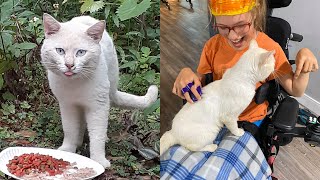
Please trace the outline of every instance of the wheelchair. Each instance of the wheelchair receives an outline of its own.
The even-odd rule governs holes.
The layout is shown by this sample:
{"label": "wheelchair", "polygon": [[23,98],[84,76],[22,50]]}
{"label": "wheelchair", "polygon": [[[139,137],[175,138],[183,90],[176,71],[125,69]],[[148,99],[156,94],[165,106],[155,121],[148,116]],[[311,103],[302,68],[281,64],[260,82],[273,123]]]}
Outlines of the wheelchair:
{"label": "wheelchair", "polygon": [[[256,90],[256,94],[254,99],[255,103],[260,104],[265,101],[269,101],[268,113],[259,128],[250,122],[238,122],[238,126],[250,132],[254,136],[257,141],[267,160],[273,172],[273,165],[275,158],[279,151],[279,146],[283,146],[289,144],[293,139],[293,137],[301,137],[312,146],[320,146],[320,116],[317,117],[307,110],[301,109],[300,110],[298,101],[290,96],[274,79],[266,82]],[[267,3],[266,34],[280,45],[285,53],[287,58],[289,59],[289,53],[288,46],[289,40],[300,42],[303,40],[303,36],[295,33],[291,33],[291,27],[289,23],[283,19],[271,16],[274,8],[281,8],[289,6],[292,0],[268,0]],[[204,85],[205,85],[213,81],[213,75],[211,73],[205,75],[205,80]],[[209,29],[210,36],[213,36],[215,33],[213,29]],[[291,65],[296,62],[293,60],[288,60]],[[296,127],[297,123],[301,124],[301,127]]]}

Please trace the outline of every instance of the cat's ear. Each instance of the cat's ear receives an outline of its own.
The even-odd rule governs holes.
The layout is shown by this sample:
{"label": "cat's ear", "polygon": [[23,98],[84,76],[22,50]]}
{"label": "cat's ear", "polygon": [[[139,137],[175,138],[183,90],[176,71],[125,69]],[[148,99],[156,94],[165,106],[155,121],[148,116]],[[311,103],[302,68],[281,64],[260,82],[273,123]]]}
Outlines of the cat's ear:
{"label": "cat's ear", "polygon": [[258,45],[255,39],[254,39],[250,41],[249,49],[256,48],[258,47]]}
{"label": "cat's ear", "polygon": [[264,65],[269,63],[269,60],[271,60],[271,57],[274,56],[275,52],[275,50],[271,50],[273,51],[264,52],[266,53],[261,54],[260,59],[261,57],[260,65]]}
{"label": "cat's ear", "polygon": [[43,16],[43,20],[45,35],[46,38],[51,35],[57,33],[61,27],[60,23],[50,15],[46,13],[44,13]]}
{"label": "cat's ear", "polygon": [[105,21],[100,21],[90,27],[87,31],[86,31],[89,36],[95,40],[97,40],[99,42],[101,39],[106,26]]}

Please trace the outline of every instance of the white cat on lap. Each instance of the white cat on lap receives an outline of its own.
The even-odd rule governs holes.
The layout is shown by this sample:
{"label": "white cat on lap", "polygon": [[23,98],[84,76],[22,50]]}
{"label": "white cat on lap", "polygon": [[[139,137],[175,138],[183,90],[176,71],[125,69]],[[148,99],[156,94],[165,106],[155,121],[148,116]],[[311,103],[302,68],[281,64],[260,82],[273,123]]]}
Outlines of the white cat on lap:
{"label": "white cat on lap", "polygon": [[250,43],[249,49],[244,53],[236,64],[225,72],[221,80],[214,81],[203,88],[202,93],[203,91],[202,99],[193,104],[187,103],[183,107],[178,113],[173,120],[172,129],[164,133],[160,140],[160,156],[171,147],[176,144],[179,144],[192,151],[208,151],[212,152],[216,150],[217,145],[212,143],[221,129],[225,124],[231,133],[237,136],[242,136],[244,133],[243,129],[238,128],[237,121],[239,116],[251,102],[255,94],[256,84],[260,81],[265,80],[274,70],[275,60],[273,55],[274,51],[268,51],[258,47],[257,41],[253,40]]}
{"label": "white cat on lap", "polygon": [[118,61],[115,49],[111,38],[105,30],[105,22],[97,20],[88,16],[84,16],[76,17],[69,21],[64,23],[60,23],[48,14],[44,14],[43,19],[45,34],[45,39],[41,51],[42,63],[47,70],[50,88],[58,100],[61,114],[64,134],[63,144],[59,149],[71,152],[75,152],[77,147],[82,145],[84,133],[87,127],[90,140],[90,158],[100,163],[105,167],[110,167],[110,163],[105,157],[105,142],[107,139],[107,132],[109,109],[111,103],[120,106],[130,108],[145,108],[152,104],[157,98],[158,90],[157,86],[150,86],[145,96],[137,96],[122,92],[117,90],[119,75]]}

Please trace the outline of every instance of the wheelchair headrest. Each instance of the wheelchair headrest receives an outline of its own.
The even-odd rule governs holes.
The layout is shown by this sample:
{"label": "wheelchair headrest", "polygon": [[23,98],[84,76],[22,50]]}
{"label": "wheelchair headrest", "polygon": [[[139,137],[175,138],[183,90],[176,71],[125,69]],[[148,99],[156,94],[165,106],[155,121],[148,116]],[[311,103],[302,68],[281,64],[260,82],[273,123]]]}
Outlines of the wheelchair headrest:
{"label": "wheelchair headrest", "polygon": [[288,59],[289,57],[288,46],[288,42],[290,38],[291,32],[291,28],[290,24],[286,21],[280,18],[274,17],[269,16],[267,19],[266,28],[266,34],[280,45],[284,51]]}
{"label": "wheelchair headrest", "polygon": [[272,9],[273,8],[280,8],[289,6],[292,1],[293,0],[267,0],[268,8]]}

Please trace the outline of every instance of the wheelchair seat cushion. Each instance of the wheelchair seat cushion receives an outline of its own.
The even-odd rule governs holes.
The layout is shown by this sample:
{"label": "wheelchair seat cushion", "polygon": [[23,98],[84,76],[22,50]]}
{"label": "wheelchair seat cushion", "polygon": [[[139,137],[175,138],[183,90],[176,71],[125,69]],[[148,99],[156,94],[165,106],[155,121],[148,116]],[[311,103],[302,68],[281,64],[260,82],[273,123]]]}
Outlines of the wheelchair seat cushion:
{"label": "wheelchair seat cushion", "polygon": [[225,128],[221,130],[214,143],[219,145],[215,152],[192,152],[178,145],[172,147],[161,156],[160,171],[161,179],[177,179],[181,180],[190,179],[188,180],[195,179],[201,180],[210,179],[271,179],[271,170],[261,150],[254,137],[250,133],[246,132],[243,136],[239,137],[233,135]]}

